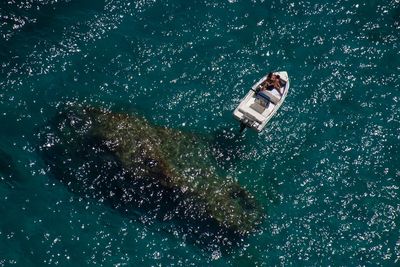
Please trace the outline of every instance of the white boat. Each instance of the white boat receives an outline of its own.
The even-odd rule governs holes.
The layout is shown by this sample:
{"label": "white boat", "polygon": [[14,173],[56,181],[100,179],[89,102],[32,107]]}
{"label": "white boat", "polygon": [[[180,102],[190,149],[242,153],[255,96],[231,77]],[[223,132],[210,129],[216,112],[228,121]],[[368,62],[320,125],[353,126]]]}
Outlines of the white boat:
{"label": "white boat", "polygon": [[246,96],[241,101],[237,108],[234,110],[233,114],[236,119],[241,122],[241,131],[248,127],[253,129],[258,132],[262,131],[270,119],[272,118],[284,101],[288,92],[289,86],[289,81],[287,71],[282,71],[272,73],[280,76],[280,82],[281,86],[278,93],[278,89],[268,90],[264,90],[260,91],[261,84],[267,79],[268,74],[261,78],[258,82],[254,84]]}

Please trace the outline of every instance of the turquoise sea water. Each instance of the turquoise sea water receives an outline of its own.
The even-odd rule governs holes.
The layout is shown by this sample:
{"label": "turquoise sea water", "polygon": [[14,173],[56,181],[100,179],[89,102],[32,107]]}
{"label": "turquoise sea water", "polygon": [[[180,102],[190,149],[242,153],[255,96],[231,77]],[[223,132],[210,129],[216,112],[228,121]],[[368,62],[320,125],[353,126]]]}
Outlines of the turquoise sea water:
{"label": "turquoise sea water", "polygon": [[[34,1],[1,1],[0,9],[0,266],[86,266],[327,266],[395,266],[400,264],[400,60],[399,51],[400,5],[398,0],[369,1],[211,1],[40,0]],[[251,191],[263,206],[266,217],[257,232],[244,239],[239,246],[214,246],[200,245],[187,239],[185,234],[157,221],[144,222],[141,217],[121,213],[99,200],[74,193],[51,172],[41,156],[39,134],[66,102],[86,103],[143,116],[152,123],[209,136],[222,152],[218,159],[221,169]],[[232,111],[253,83],[270,70],[287,70],[292,85],[286,101],[264,132],[258,134],[248,131],[241,137],[238,133],[238,124],[232,119]]]}

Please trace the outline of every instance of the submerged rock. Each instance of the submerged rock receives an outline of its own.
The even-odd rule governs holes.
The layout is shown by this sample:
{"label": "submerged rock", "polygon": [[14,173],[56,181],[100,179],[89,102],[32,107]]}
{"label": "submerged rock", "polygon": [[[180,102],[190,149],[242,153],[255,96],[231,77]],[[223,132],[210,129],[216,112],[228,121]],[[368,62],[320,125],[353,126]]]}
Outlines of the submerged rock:
{"label": "submerged rock", "polygon": [[[59,169],[63,167],[67,170],[75,172],[68,177],[81,177],[88,174],[87,166],[92,164],[92,169],[106,168],[109,174],[111,169],[117,172],[107,179],[112,181],[102,181],[105,172],[98,173],[92,180],[81,179],[80,187],[95,188],[96,192],[103,197],[113,196],[120,193],[117,201],[136,202],[142,206],[155,207],[160,210],[169,209],[169,212],[162,211],[163,219],[177,216],[194,219],[202,223],[214,223],[225,229],[241,234],[246,234],[254,230],[262,216],[261,208],[253,196],[232,179],[219,177],[215,168],[214,159],[209,150],[209,145],[199,137],[176,130],[151,125],[140,117],[106,111],[89,107],[75,107],[68,109],[59,116],[55,122],[56,132],[46,134],[46,142],[43,146],[44,152],[51,156],[49,162]],[[75,161],[76,165],[66,167],[70,161]],[[65,176],[65,169],[63,174],[58,172],[58,176]],[[154,205],[155,201],[161,205]]]}

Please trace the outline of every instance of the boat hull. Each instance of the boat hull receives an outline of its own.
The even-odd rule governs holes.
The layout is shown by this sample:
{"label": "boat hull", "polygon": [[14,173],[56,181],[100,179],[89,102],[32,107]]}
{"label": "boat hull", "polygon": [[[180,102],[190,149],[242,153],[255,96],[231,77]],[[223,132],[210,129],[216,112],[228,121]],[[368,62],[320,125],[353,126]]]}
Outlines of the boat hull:
{"label": "boat hull", "polygon": [[266,80],[268,75],[266,75],[259,80],[259,81],[255,83],[240,103],[233,113],[234,118],[239,121],[242,125],[253,129],[258,132],[261,132],[265,127],[269,121],[276,113],[284,101],[287,95],[290,85],[288,75],[286,71],[281,71],[272,73],[280,76],[281,81],[285,84],[280,88],[281,96],[279,94],[279,99],[269,93],[272,99],[266,106],[259,103],[257,95],[257,88]]}

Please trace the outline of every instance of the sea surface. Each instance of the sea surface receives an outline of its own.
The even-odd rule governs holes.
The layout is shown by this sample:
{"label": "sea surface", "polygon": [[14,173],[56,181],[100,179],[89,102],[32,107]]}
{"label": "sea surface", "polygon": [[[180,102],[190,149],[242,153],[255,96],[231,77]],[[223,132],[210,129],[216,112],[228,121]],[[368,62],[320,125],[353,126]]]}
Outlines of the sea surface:
{"label": "sea surface", "polygon": [[[400,0],[276,1],[210,0],[7,0],[0,4],[0,266],[333,266],[400,266]],[[218,160],[221,170],[247,188],[262,205],[266,217],[256,231],[242,240],[240,245],[208,246],[188,241],[185,234],[157,221],[143,222],[133,213],[128,215],[117,211],[99,199],[76,194],[50,171],[40,152],[40,133],[66,103],[88,104],[130,114],[138,114],[154,124],[210,137],[223,151]],[[254,82],[271,70],[287,70],[292,85],[284,104],[260,135],[247,130],[238,135],[239,125],[232,117],[232,111]]]}

